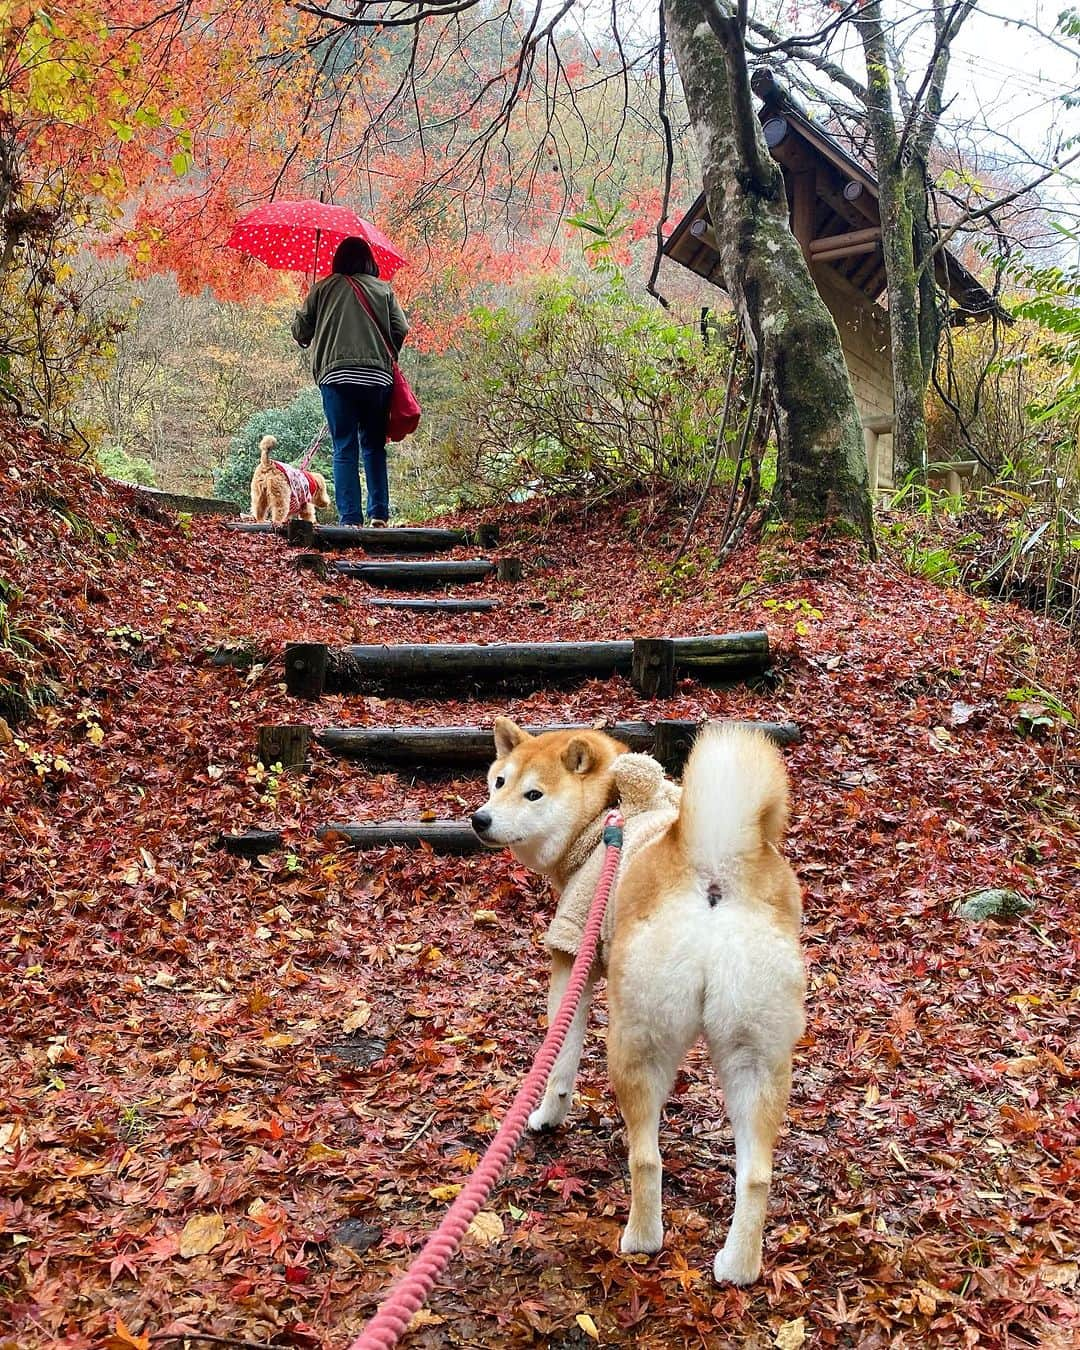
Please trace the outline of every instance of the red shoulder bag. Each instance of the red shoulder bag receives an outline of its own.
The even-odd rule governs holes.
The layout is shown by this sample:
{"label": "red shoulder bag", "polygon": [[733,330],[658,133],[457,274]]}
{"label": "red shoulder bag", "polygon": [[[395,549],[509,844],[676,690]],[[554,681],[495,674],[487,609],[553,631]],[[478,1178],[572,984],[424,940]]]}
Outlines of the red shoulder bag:
{"label": "red shoulder bag", "polygon": [[388,441],[400,441],[417,429],[421,415],[421,408],[398,362],[393,348],[377,319],[360,284],[351,275],[348,279],[358,300],[371,318],[391,357],[393,378],[388,412],[387,437]]}

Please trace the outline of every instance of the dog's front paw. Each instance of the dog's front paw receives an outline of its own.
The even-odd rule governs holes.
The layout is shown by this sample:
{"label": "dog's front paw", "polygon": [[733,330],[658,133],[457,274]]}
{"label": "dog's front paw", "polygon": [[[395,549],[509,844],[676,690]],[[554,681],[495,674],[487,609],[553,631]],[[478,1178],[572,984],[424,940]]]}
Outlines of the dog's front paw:
{"label": "dog's front paw", "polygon": [[761,1258],[760,1251],[750,1255],[731,1250],[726,1246],[717,1254],[714,1264],[714,1278],[717,1283],[730,1283],[740,1286],[752,1284],[759,1278],[761,1271]]}
{"label": "dog's front paw", "polygon": [[555,1130],[565,1121],[569,1108],[569,1094],[559,1094],[551,1099],[545,1098],[537,1109],[532,1112],[528,1119],[528,1129],[537,1133]]}
{"label": "dog's front paw", "polygon": [[627,1254],[640,1253],[651,1255],[660,1251],[663,1245],[663,1224],[658,1220],[653,1223],[639,1223],[631,1220],[624,1229],[620,1242],[620,1251]]}

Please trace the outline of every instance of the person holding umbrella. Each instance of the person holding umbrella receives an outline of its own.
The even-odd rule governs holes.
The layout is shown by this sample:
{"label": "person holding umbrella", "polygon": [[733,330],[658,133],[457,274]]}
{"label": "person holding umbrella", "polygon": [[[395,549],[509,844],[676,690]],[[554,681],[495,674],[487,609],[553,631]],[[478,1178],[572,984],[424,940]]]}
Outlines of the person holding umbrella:
{"label": "person holding umbrella", "polygon": [[387,426],[395,360],[410,326],[388,282],[381,280],[379,266],[367,241],[354,235],[342,239],[334,252],[331,273],[314,284],[292,324],[292,334],[301,347],[311,349],[313,377],[320,390],[333,446],[333,471],[337,508],[342,525],[363,524],[363,505],[358,464],[363,459],[369,525],[385,527],[390,514],[386,452]]}

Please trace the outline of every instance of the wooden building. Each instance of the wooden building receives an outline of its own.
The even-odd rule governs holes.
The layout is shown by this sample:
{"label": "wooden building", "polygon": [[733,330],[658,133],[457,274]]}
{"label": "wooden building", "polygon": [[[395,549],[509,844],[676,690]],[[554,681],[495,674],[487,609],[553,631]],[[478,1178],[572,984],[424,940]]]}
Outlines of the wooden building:
{"label": "wooden building", "polygon": [[[781,165],[790,209],[792,231],[802,247],[818,289],[836,322],[863,424],[872,492],[894,486],[892,436],[894,407],[888,311],[881,303],[886,285],[875,175],[814,121],[767,69],[756,72],[752,86],[762,99],[760,114],[765,140],[775,160]],[[718,256],[703,193],[673,230],[665,245],[665,254],[709,281],[714,280]],[[937,267],[938,282],[952,299],[951,322],[988,321],[996,306],[992,297],[951,252],[942,250]],[[961,465],[952,466],[949,487],[958,486]]]}

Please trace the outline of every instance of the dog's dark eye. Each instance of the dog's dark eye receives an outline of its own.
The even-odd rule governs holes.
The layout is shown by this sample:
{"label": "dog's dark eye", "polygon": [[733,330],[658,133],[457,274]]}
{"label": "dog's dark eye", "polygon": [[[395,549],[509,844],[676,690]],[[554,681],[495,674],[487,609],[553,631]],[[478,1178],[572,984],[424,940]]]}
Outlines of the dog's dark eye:
{"label": "dog's dark eye", "polygon": [[495,779],[494,787],[497,789],[501,788],[504,784],[505,780],[501,775]]}
{"label": "dog's dark eye", "polygon": [[536,789],[532,789],[527,791],[523,794],[526,800],[531,801],[536,801],[541,799],[544,794],[541,790]]}

